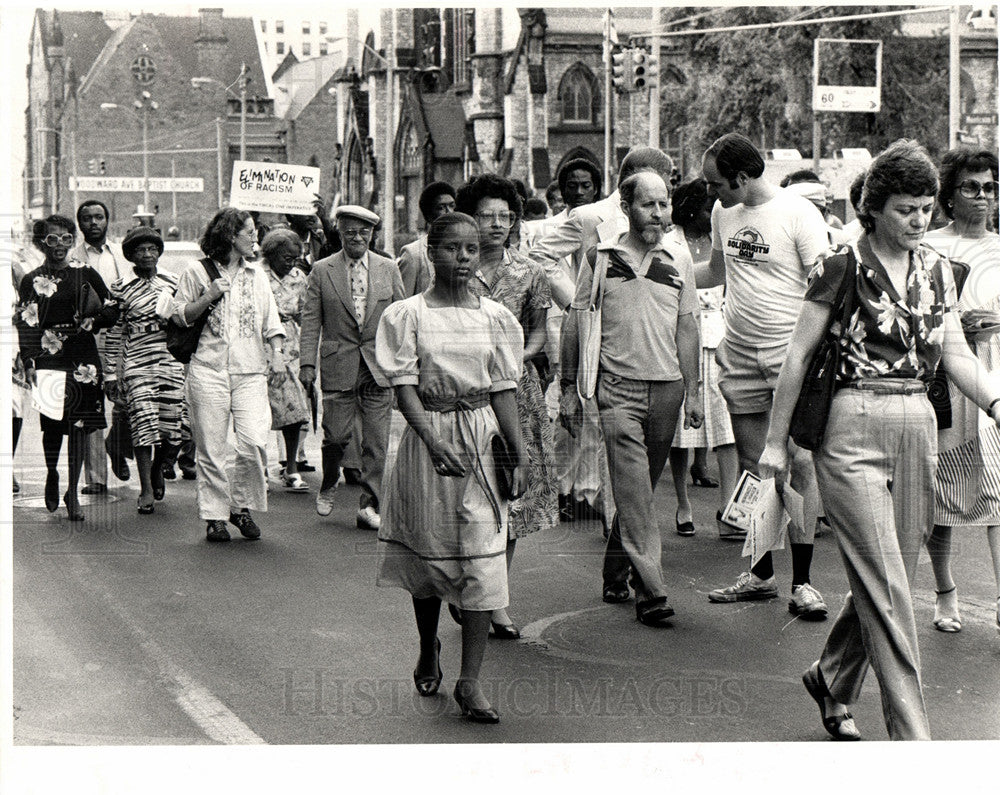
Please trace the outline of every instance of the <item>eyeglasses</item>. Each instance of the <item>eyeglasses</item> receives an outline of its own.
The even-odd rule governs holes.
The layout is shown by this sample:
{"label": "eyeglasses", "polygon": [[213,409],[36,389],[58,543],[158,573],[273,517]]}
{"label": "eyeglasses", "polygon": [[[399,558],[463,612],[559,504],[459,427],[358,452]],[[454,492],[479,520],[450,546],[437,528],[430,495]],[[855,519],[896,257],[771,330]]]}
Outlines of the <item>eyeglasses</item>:
{"label": "eyeglasses", "polygon": [[150,244],[137,246],[134,250],[134,255],[159,255],[159,249],[156,245]]}
{"label": "eyeglasses", "polygon": [[360,239],[367,239],[371,234],[371,228],[362,228],[360,229],[340,229],[339,233],[342,237]]}
{"label": "eyeglasses", "polygon": [[498,223],[503,226],[512,226],[516,217],[513,212],[507,211],[508,212],[484,213],[476,213],[476,217],[478,221],[484,224],[493,223]]}
{"label": "eyeglasses", "polygon": [[994,181],[990,181],[982,183],[976,180],[968,179],[958,185],[958,191],[964,198],[971,199],[978,198],[981,190],[986,198],[991,199],[996,197],[998,192],[998,182]]}
{"label": "eyeglasses", "polygon": [[75,240],[75,236],[73,234],[67,233],[60,235],[50,233],[43,238],[43,243],[49,247],[53,247],[60,244],[67,246],[72,245]]}

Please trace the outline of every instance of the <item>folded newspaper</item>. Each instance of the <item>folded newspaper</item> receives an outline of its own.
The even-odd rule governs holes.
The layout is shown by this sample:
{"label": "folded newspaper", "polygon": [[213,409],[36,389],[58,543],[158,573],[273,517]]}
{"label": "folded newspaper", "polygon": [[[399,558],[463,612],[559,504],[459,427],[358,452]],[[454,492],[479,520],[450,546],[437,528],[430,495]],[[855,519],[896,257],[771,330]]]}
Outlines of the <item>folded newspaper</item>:
{"label": "folded newspaper", "polygon": [[763,480],[750,472],[744,471],[722,515],[722,521],[747,533],[742,555],[751,557],[751,566],[755,565],[765,552],[776,549],[783,549],[788,525],[790,521],[800,527],[804,527],[803,498],[786,483],[781,494],[777,492],[773,477]]}

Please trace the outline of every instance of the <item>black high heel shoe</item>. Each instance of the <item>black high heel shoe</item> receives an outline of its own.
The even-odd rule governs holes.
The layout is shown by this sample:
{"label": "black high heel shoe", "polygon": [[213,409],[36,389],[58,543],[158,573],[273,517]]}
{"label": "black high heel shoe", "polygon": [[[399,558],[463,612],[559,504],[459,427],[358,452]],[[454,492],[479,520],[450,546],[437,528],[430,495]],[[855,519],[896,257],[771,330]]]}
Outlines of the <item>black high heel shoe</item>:
{"label": "black high heel shoe", "polygon": [[74,497],[72,506],[70,503],[70,493],[66,492],[63,496],[63,500],[66,506],[69,520],[75,522],[84,521],[85,517],[76,498]]}
{"label": "black high heel shoe", "polygon": [[513,623],[505,625],[495,622],[491,620],[491,627],[489,633],[489,637],[502,640],[513,640],[521,638],[521,634],[517,626]]}
{"label": "black high heel shoe", "polygon": [[695,468],[691,467],[690,472],[692,479],[693,485],[706,488],[717,488],[720,484],[713,480],[706,474],[697,473]]}
{"label": "black high heel shoe", "polygon": [[45,488],[45,505],[48,511],[52,512],[56,511],[59,505],[59,496],[58,492],[59,486],[59,474],[57,470],[50,470],[47,474]]}
{"label": "black high heel shoe", "polygon": [[163,474],[162,466],[153,466],[151,473],[151,483],[153,495],[155,501],[162,501],[165,496],[165,482]]}
{"label": "black high heel shoe", "polygon": [[439,639],[436,639],[436,649],[438,658],[436,676],[419,676],[416,668],[413,673],[415,686],[419,695],[423,697],[427,697],[434,696],[438,692],[443,676],[440,664],[440,658],[441,644]]}
{"label": "black high heel shoe", "polygon": [[484,708],[476,708],[471,706],[460,693],[458,683],[456,685],[453,695],[461,710],[463,716],[473,722],[488,724],[496,724],[500,722],[500,717],[497,711],[493,707]]}

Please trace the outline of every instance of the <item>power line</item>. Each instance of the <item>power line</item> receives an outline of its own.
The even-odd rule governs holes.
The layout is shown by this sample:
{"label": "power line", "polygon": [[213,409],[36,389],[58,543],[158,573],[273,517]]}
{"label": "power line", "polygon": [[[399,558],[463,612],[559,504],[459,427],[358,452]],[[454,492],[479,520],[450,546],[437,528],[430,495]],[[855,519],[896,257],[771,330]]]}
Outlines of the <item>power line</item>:
{"label": "power line", "polygon": [[950,10],[950,6],[933,6],[924,8],[851,15],[803,20],[788,20],[776,22],[703,29],[697,29],[681,31],[664,31],[656,34],[663,38],[668,38],[719,33],[819,24],[833,24],[843,22],[898,16],[933,13]]}

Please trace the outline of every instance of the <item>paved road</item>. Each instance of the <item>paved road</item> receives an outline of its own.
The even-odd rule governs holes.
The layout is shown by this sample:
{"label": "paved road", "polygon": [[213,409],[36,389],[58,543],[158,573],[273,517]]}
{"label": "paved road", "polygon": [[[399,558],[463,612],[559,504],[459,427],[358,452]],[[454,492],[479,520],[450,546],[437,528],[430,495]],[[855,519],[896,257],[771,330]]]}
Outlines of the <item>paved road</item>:
{"label": "paved road", "polygon": [[[89,520],[77,526],[39,506],[44,475],[37,451],[37,426],[28,425],[15,464],[25,491],[14,506],[14,740],[16,744],[251,744],[726,741],[823,741],[826,736],[798,677],[820,650],[829,624],[793,620],[783,598],[762,604],[712,605],[705,596],[710,589],[731,582],[741,569],[738,546],[714,537],[715,490],[692,489],[698,533],[693,539],[675,536],[669,481],[659,494],[666,574],[677,616],[672,628],[655,630],[636,623],[632,604],[608,606],[601,601],[599,574],[603,543],[597,522],[567,524],[519,542],[511,578],[512,616],[524,629],[521,642],[490,641],[483,673],[488,694],[504,718],[499,726],[477,727],[463,721],[450,694],[459,665],[459,628],[444,614],[441,621],[443,695],[421,700],[411,684],[417,639],[406,592],[374,588],[374,534],[354,528],[357,489],[343,488],[334,515],[323,520],[314,512],[312,495],[288,494],[274,483],[269,513],[258,516],[264,539],[209,546],[196,515],[194,482],[174,481],[150,518],[135,515],[135,483],[114,483],[111,496],[84,507]],[[932,629],[932,578],[926,558],[920,563],[915,596],[931,727],[937,739],[1000,739],[1000,638],[992,625],[993,583],[982,529],[959,533],[955,560],[966,629],[956,636]],[[813,580],[834,610],[842,603],[847,584],[832,537],[817,539]],[[866,739],[886,739],[876,683],[872,677],[853,713]],[[788,589],[789,556],[779,552],[775,562],[783,592]],[[309,458],[319,460],[315,436],[309,436]]]}

